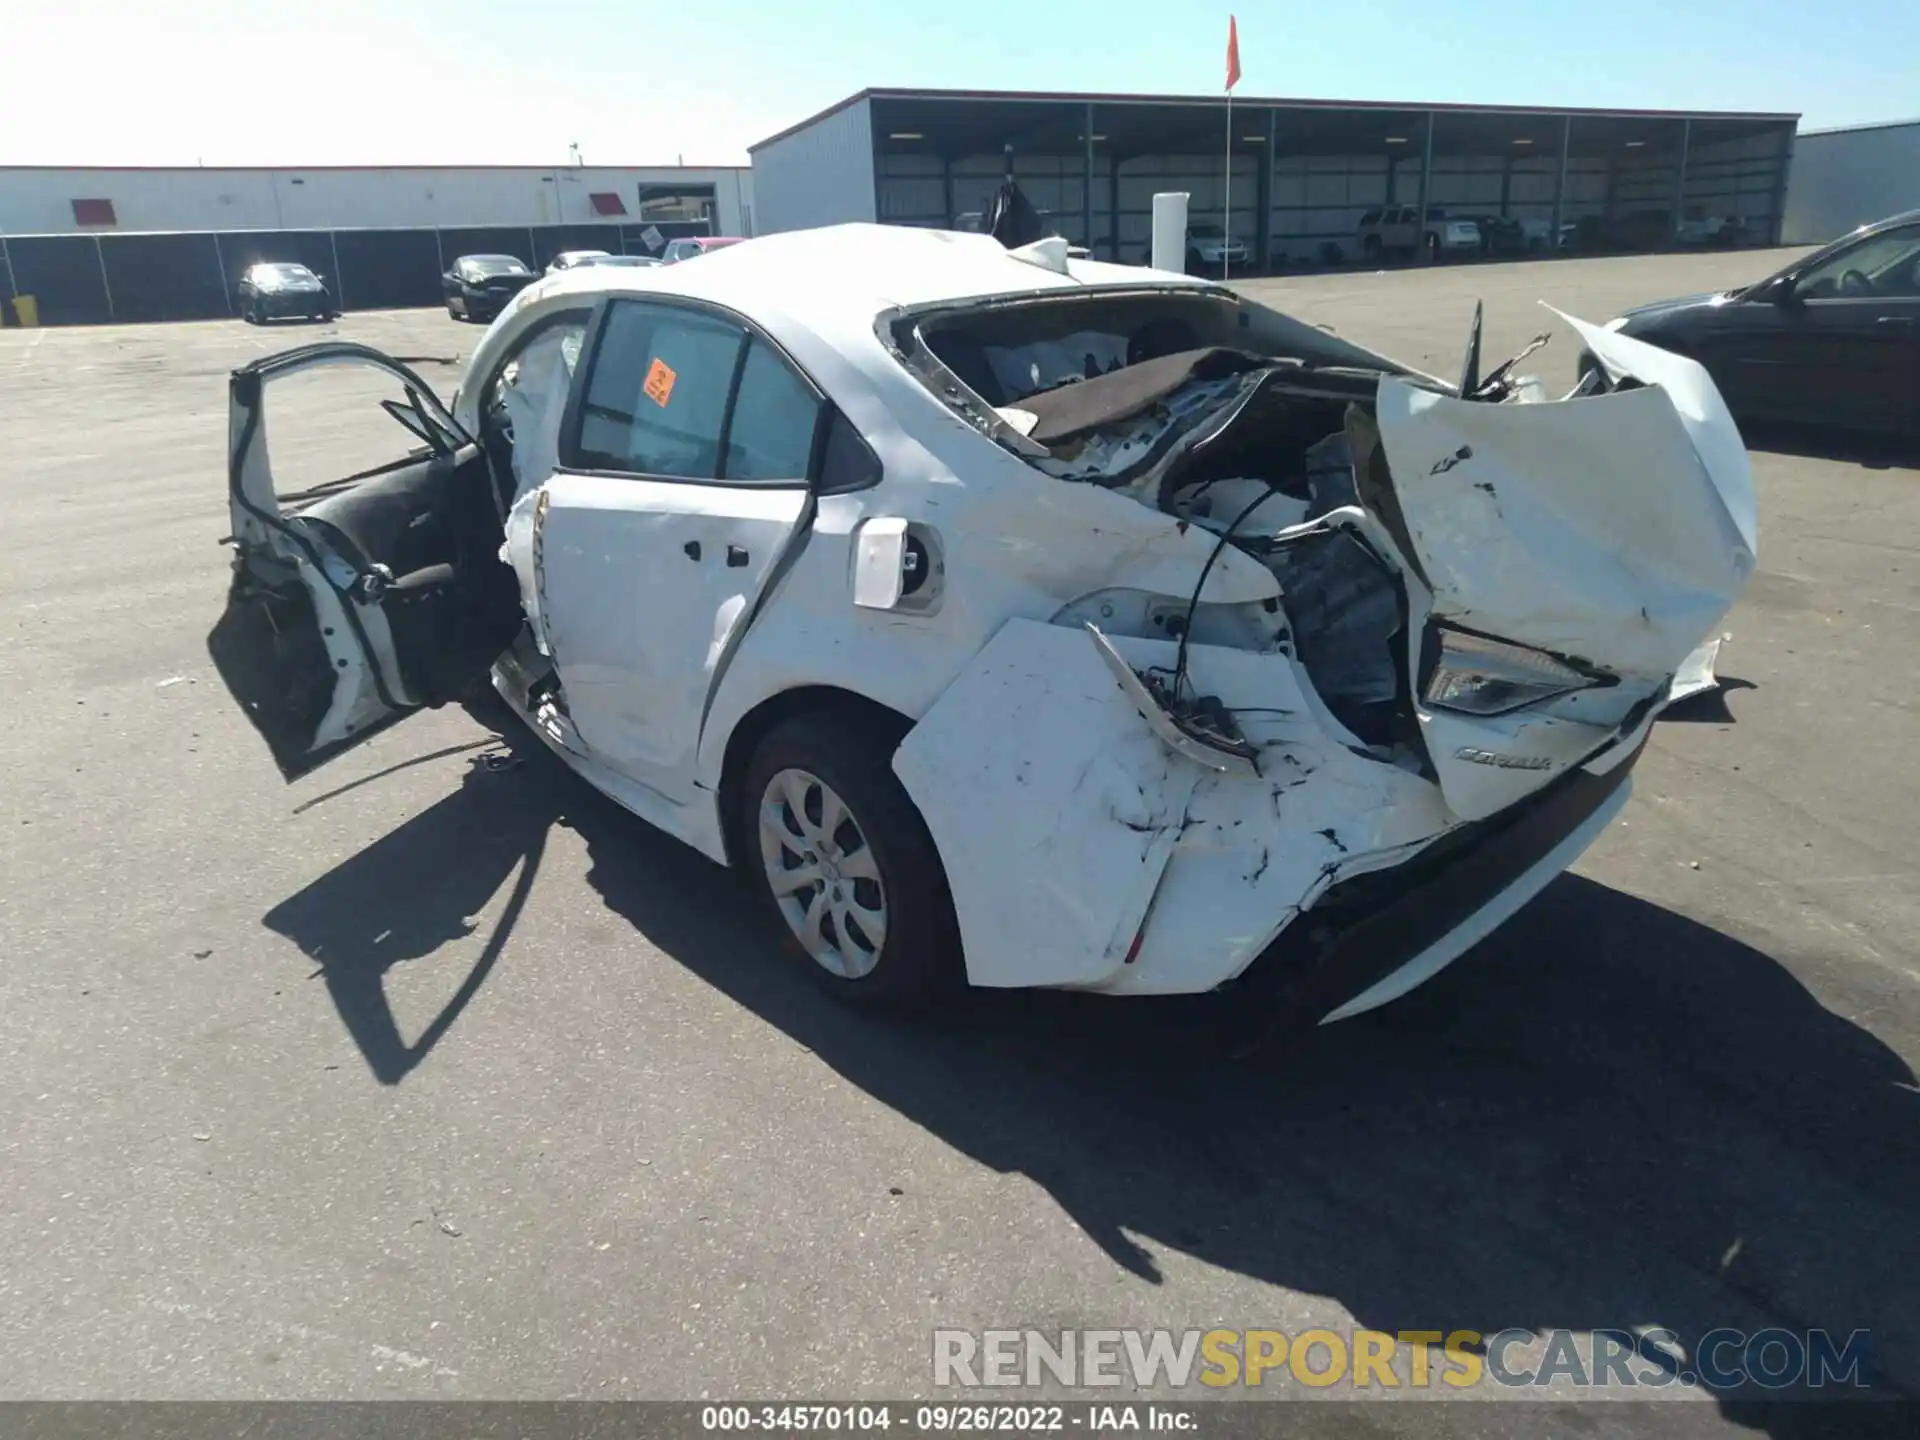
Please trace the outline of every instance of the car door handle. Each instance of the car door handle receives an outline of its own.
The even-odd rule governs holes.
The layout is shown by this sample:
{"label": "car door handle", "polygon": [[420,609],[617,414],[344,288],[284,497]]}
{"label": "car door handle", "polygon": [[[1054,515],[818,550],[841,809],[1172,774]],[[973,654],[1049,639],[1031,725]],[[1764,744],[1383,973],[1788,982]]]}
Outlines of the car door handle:
{"label": "car door handle", "polygon": [[686,543],[683,547],[683,551],[690,560],[699,561],[702,554],[702,549],[699,541],[695,540]]}
{"label": "car door handle", "polygon": [[727,548],[726,561],[727,566],[731,568],[738,568],[746,566],[749,562],[750,557],[748,552],[743,548],[737,545],[729,544]]}

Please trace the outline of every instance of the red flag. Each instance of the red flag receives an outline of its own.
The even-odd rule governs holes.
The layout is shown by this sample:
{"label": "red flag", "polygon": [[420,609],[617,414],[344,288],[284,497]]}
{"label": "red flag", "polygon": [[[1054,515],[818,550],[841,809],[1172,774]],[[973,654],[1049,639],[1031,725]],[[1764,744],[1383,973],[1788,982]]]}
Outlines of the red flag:
{"label": "red flag", "polygon": [[1239,55],[1236,18],[1230,15],[1226,65],[1226,89],[1229,93],[1239,81],[1242,75]]}

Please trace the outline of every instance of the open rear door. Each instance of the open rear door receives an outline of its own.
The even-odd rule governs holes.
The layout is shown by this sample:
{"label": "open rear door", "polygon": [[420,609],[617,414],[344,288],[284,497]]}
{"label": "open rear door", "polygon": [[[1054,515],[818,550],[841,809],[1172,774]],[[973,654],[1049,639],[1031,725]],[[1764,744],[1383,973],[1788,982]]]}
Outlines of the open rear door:
{"label": "open rear door", "polygon": [[[331,342],[261,359],[234,372],[229,383],[229,500],[236,554],[226,610],[209,636],[209,650],[224,684],[269,746],[276,765],[291,782],[419,708],[458,698],[479,684],[523,623],[514,574],[499,557],[503,527],[485,458],[424,381],[408,367],[369,347]],[[296,493],[279,493],[269,453],[266,394],[273,382],[324,366],[369,367],[382,372],[396,396],[379,402],[396,423],[394,460]],[[340,403],[370,403],[347,385]]]}

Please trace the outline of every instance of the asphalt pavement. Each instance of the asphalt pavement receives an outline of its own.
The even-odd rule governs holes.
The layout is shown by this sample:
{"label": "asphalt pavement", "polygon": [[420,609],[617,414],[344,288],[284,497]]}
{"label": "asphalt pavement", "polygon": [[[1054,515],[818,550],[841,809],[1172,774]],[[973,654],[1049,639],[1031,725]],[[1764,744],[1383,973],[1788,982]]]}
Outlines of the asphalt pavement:
{"label": "asphalt pavement", "polygon": [[[929,1393],[934,1328],[1501,1328],[1870,1329],[1873,1385],[1920,1392],[1920,966],[1919,469],[1901,455],[1799,435],[1755,451],[1762,567],[1726,625],[1725,690],[1657,727],[1623,822],[1509,926],[1426,989],[1377,1016],[1240,1053],[1181,1005],[994,993],[914,1024],[844,1013],[785,965],[727,873],[647,829],[526,742],[453,709],[421,715],[291,787],[218,685],[203,643],[225,597],[225,374],[263,351],[335,333],[408,355],[449,391],[480,331],[426,311],[259,330],[238,323],[0,332],[0,674],[14,716],[0,749],[0,1399],[904,1397]],[[1473,298],[1486,300],[1489,365],[1550,323],[1537,298],[1599,321],[1631,302],[1755,279],[1778,259],[1752,253],[1472,266],[1253,281],[1250,293],[1443,375],[1457,366]],[[1780,1414],[1710,1401],[1577,1413],[1587,1434],[1790,1432]],[[352,468],[334,424],[344,385],[288,407],[286,452],[320,471]],[[1424,1433],[1425,1414],[1381,1405],[1316,1418],[1343,1433]],[[1564,381],[1576,347],[1560,334],[1531,368]]]}

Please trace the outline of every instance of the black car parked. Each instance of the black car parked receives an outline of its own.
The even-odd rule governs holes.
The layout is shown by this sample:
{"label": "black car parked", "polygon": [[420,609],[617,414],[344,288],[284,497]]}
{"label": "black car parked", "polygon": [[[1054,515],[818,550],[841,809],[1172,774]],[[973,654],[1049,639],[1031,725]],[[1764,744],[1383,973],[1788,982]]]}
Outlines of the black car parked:
{"label": "black car parked", "polygon": [[293,316],[325,321],[339,312],[323,278],[299,263],[261,262],[249,266],[242,274],[235,288],[236,308],[247,323],[262,324],[272,319]]}
{"label": "black car parked", "polygon": [[1509,256],[1526,254],[1533,248],[1521,220],[1512,217],[1483,214],[1465,217],[1473,220],[1479,227],[1482,243],[1482,254],[1492,256]]}
{"label": "black car parked", "polygon": [[449,315],[457,319],[489,321],[496,317],[513,297],[538,278],[526,263],[512,255],[485,254],[464,256],[456,260],[443,277],[443,291]]}
{"label": "black car parked", "polygon": [[1863,227],[1750,286],[1722,293],[1682,297],[1637,307],[1612,323],[1625,334],[1696,359],[1706,367],[1736,418],[1744,422],[1777,420],[1849,428],[1920,433],[1920,210]]}

